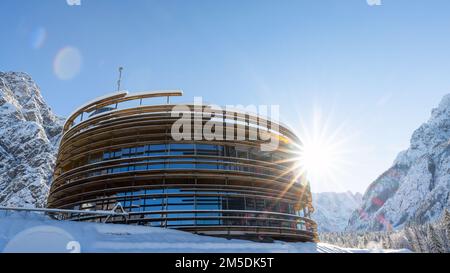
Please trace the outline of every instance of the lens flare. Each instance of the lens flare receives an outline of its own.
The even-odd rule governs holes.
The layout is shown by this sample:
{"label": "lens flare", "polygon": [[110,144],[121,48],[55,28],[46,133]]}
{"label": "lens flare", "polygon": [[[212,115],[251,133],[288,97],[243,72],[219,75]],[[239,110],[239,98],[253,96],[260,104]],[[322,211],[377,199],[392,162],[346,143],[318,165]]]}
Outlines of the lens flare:
{"label": "lens flare", "polygon": [[77,76],[80,72],[82,63],[82,57],[81,53],[77,48],[73,47],[65,47],[58,52],[54,60],[53,66],[54,72],[57,77],[62,80],[68,80],[72,79]]}
{"label": "lens flare", "polygon": [[330,119],[323,120],[320,111],[316,110],[313,116],[312,124],[305,122],[301,122],[301,128],[298,134],[302,144],[296,148],[295,155],[295,167],[298,173],[305,174],[307,179],[311,184],[312,191],[337,191],[342,190],[346,191],[344,187],[340,184],[340,180],[347,175],[347,171],[352,164],[348,157],[349,153],[348,144],[352,137],[345,128],[344,124],[330,131]]}
{"label": "lens flare", "polygon": [[33,49],[38,49],[42,48],[46,40],[47,36],[47,32],[45,28],[41,27],[40,27],[36,29],[31,33],[31,45]]}

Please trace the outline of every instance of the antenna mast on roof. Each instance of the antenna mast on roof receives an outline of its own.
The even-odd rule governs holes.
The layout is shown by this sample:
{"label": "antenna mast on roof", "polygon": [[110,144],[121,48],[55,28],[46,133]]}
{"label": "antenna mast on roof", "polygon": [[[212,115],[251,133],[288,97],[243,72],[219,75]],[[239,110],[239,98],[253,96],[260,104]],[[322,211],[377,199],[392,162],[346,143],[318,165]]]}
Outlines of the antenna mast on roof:
{"label": "antenna mast on roof", "polygon": [[119,92],[121,88],[121,86],[122,72],[124,68],[123,67],[119,67],[119,78],[117,82],[118,87],[117,91]]}

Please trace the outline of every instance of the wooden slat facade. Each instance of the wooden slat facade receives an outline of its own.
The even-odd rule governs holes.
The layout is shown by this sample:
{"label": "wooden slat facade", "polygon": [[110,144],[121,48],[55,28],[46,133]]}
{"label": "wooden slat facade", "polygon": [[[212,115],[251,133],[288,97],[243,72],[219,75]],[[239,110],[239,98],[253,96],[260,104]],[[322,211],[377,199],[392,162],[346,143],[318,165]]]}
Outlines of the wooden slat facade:
{"label": "wooden slat facade", "polygon": [[[120,202],[131,216],[127,223],[173,228],[207,235],[252,238],[269,238],[291,241],[313,241],[317,239],[316,224],[309,217],[313,210],[309,185],[304,177],[299,175],[293,160],[300,141],[290,129],[285,126],[252,114],[233,112],[215,112],[215,120],[221,120],[224,127],[232,121],[236,133],[244,133],[246,140],[194,140],[174,141],[171,135],[172,124],[178,119],[171,116],[174,104],[146,105],[122,109],[117,108],[120,103],[152,97],[181,95],[174,91],[132,94],[122,93],[91,102],[75,111],[66,124],[61,142],[48,202],[49,208],[97,210],[107,210]],[[277,132],[267,131],[280,139],[279,148],[272,152],[260,151],[261,140],[248,140],[248,136],[261,122],[271,128],[278,127]],[[72,220],[101,221],[102,217],[74,218]],[[199,116],[198,109],[193,105],[188,105],[189,113]],[[202,128],[192,123],[192,134]],[[203,117],[201,123],[211,122],[211,118]],[[111,221],[123,224],[124,220],[117,218]],[[103,107],[108,110],[94,114]],[[81,117],[87,117],[75,123]],[[202,111],[209,110],[205,106]]]}

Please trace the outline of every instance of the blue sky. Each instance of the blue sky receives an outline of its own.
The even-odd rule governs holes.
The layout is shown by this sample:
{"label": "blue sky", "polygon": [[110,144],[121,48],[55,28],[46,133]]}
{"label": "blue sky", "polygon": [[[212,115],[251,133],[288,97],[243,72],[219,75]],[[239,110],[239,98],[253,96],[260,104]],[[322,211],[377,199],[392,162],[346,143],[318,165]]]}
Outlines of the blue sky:
{"label": "blue sky", "polygon": [[[81,6],[68,6],[65,0],[1,0],[0,5],[0,71],[27,71],[40,86],[45,99],[58,115],[66,116],[76,107],[91,99],[115,90],[118,66],[125,66],[123,88],[133,91],[168,89],[183,89],[186,97],[179,101],[191,101],[194,96],[202,96],[205,101],[220,104],[279,104],[283,121],[300,131],[311,126],[312,122],[319,111],[327,123],[329,135],[341,127],[338,136],[345,141],[339,147],[344,163],[335,164],[338,169],[331,182],[312,182],[313,191],[364,191],[369,183],[389,167],[399,151],[408,147],[410,136],[415,129],[428,119],[431,110],[450,89],[450,0],[382,0],[382,6],[369,6],[365,0],[289,0],[276,1],[254,0],[203,0],[156,1],[144,0],[81,0]],[[81,68],[74,71],[70,65],[78,62]],[[64,55],[68,48],[79,55]]]}

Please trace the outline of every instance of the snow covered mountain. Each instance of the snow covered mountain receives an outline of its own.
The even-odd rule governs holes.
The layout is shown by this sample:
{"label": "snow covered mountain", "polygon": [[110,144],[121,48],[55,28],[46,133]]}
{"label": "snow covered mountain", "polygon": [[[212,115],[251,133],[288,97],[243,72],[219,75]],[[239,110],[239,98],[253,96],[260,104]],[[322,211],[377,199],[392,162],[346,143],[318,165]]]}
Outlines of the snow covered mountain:
{"label": "snow covered mountain", "polygon": [[359,192],[354,194],[351,192],[340,193],[328,192],[322,193],[313,193],[313,204],[315,211],[312,216],[318,225],[318,232],[335,232],[344,231],[347,225],[352,212],[360,206],[362,201],[362,196]]}
{"label": "snow covered mountain", "polygon": [[50,179],[57,149],[57,143],[62,130],[63,120],[54,115],[41,96],[39,88],[28,74],[16,72],[0,73],[0,193],[0,205],[7,206],[18,206],[41,207],[45,206]]}
{"label": "snow covered mountain", "polygon": [[450,95],[445,95],[437,109],[433,109],[430,120],[413,133],[409,149],[400,153],[391,168],[370,185],[363,198],[362,206],[351,215],[347,231],[360,230],[385,230],[401,228],[407,224],[421,224],[437,220],[443,214],[444,208],[450,208]]}

